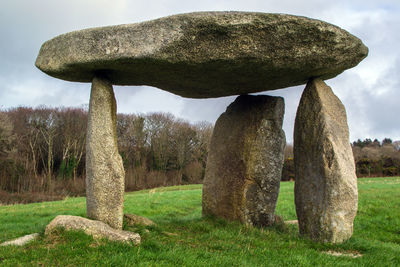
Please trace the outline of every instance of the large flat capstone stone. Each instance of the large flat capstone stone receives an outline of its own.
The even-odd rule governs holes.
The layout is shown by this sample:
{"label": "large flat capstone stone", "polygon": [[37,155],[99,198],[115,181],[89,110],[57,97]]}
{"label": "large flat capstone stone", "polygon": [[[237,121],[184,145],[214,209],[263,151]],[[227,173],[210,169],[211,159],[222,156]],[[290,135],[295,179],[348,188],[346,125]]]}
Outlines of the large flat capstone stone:
{"label": "large flat capstone stone", "polygon": [[310,80],[304,91],[298,108],[295,122],[294,137],[295,189],[295,201],[300,233],[307,236],[316,241],[338,243],[345,241],[351,237],[353,232],[353,222],[357,212],[358,199],[357,180],[353,155],[350,144],[345,107],[329,87],[320,79]]}
{"label": "large flat capstone stone", "polygon": [[306,83],[310,77],[331,78],[356,65],[368,54],[368,50],[359,39],[338,27],[322,21],[291,15],[242,12],[198,12],[171,16],[141,23],[95,28],[77,31],[61,35],[44,43],[36,61],[36,66],[49,75],[69,81],[91,82],[95,73],[102,75],[116,85],[151,85],[184,97],[205,98],[242,94],[282,88]]}
{"label": "large flat capstone stone", "polygon": [[278,196],[284,157],[285,137],[282,126],[284,111],[284,102],[282,97],[242,95],[238,97],[217,120],[211,141],[203,187],[203,215],[213,215],[231,220],[237,220],[249,225],[258,226],[269,226],[275,222],[275,209]]}

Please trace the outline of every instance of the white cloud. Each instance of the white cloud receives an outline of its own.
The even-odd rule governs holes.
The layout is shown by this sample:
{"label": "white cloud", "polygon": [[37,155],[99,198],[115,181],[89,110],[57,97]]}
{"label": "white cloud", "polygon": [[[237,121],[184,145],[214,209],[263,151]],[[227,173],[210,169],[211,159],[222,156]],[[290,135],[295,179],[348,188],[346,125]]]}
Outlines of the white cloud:
{"label": "white cloud", "polygon": [[233,102],[236,96],[230,96],[228,97],[224,97],[208,99],[185,99],[183,105],[183,109],[179,115],[181,117],[188,120],[195,121],[202,121],[206,120],[213,123],[218,119],[219,115],[225,112],[227,106]]}
{"label": "white cloud", "polygon": [[[339,0],[335,1],[321,0],[296,1],[288,0],[222,0],[218,1],[212,0],[197,1],[189,0],[149,0],[145,1],[113,0],[58,0],[14,0],[2,2],[0,13],[0,35],[2,39],[0,46],[0,106],[5,107],[24,105],[35,106],[43,104],[52,105],[77,106],[88,102],[90,85],[65,82],[44,75],[34,67],[34,61],[41,45],[44,41],[64,32],[90,27],[143,21],[173,14],[196,11],[217,10],[235,10],[286,13],[307,16],[324,20],[337,25],[360,37],[370,50],[369,56],[356,67],[327,82],[344,103],[347,109],[351,140],[369,137],[400,139],[399,106],[397,102],[400,97],[400,52],[397,47],[400,40],[400,2],[396,0]],[[119,112],[148,112],[159,111],[170,112],[180,117],[194,121],[203,120],[214,121],[236,97],[201,100],[185,99],[151,87],[115,87]],[[264,93],[285,96],[286,112],[284,126],[288,140],[291,141],[295,114],[303,86]]]}
{"label": "white cloud", "polygon": [[160,112],[168,112],[177,115],[181,112],[183,108],[184,102],[183,98],[153,87],[145,86],[114,86],[115,98],[116,96],[118,111],[120,113],[137,113]]}
{"label": "white cloud", "polygon": [[6,83],[5,90],[1,91],[0,107],[5,108],[20,106],[33,106],[45,105],[54,107],[61,106],[81,106],[88,103],[90,91],[88,85],[76,83],[69,83],[70,87],[69,88],[61,81],[54,80],[24,79],[23,80]]}

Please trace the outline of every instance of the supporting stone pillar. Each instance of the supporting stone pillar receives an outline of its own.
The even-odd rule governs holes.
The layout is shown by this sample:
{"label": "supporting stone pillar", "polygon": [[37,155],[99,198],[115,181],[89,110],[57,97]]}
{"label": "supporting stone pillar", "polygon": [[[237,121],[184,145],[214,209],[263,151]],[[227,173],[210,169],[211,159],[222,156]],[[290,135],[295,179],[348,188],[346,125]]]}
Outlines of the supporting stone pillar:
{"label": "supporting stone pillar", "polygon": [[87,216],[93,219],[102,221],[117,229],[122,229],[123,209],[124,179],[125,175],[121,157],[118,152],[117,144],[116,123],[116,103],[112,86],[108,80],[100,77],[94,77],[92,83],[89,112],[87,133],[86,156],[86,190]]}
{"label": "supporting stone pillar", "polygon": [[238,97],[219,118],[215,125],[209,152],[205,177],[203,185],[203,215],[213,215],[231,220],[238,220],[249,225],[262,226],[268,226],[274,223],[275,219],[274,213],[278,196],[284,157],[285,137],[282,127],[284,112],[284,100],[280,97],[243,95]]}
{"label": "supporting stone pillar", "polygon": [[309,81],[304,91],[298,108],[295,122],[294,139],[295,187],[295,201],[300,233],[307,236],[316,241],[338,243],[345,241],[352,236],[354,219],[356,215],[358,202],[357,181],[353,156],[350,145],[346,114],[344,106],[327,85],[320,78]]}

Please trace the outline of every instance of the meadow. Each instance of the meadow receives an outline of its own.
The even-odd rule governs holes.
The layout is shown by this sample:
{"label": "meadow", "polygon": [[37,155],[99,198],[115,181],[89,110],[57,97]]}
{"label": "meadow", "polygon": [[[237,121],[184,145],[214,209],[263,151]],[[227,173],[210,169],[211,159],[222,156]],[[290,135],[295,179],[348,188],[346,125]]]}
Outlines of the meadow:
{"label": "meadow", "polygon": [[[364,178],[358,180],[359,190],[359,209],[354,225],[354,236],[345,243],[336,245],[315,243],[299,235],[296,225],[281,224],[265,229],[247,227],[238,223],[214,218],[201,218],[201,185],[177,186],[127,193],[125,197],[125,213],[132,213],[151,218],[157,225],[146,227],[132,227],[124,226],[125,230],[135,231],[141,234],[142,242],[138,247],[102,240],[95,240],[80,232],[69,232],[61,231],[59,235],[48,237],[43,235],[45,227],[56,215],[64,214],[85,216],[85,198],[69,198],[59,201],[20,205],[0,206],[0,242],[36,232],[41,234],[39,239],[22,247],[0,247],[0,266],[7,266],[400,266],[400,177],[390,178]],[[282,182],[276,213],[282,216],[284,220],[296,220],[294,203],[293,182]],[[333,251],[339,254],[332,255]]]}

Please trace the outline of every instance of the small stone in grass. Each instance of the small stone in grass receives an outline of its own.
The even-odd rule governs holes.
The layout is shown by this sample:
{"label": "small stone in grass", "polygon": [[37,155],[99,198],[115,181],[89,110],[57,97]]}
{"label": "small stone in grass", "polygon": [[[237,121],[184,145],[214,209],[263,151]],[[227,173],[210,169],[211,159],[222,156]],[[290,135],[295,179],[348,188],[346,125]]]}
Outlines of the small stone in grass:
{"label": "small stone in grass", "polygon": [[323,251],[322,253],[327,254],[333,256],[338,256],[336,257],[342,256],[354,258],[362,257],[363,255],[361,253],[355,252],[339,252],[331,250],[327,251]]}
{"label": "small stone in grass", "polygon": [[39,234],[38,233],[34,233],[32,234],[26,235],[9,241],[3,242],[5,243],[0,244],[0,246],[6,246],[11,245],[18,246],[22,246],[38,238],[39,236]]}

